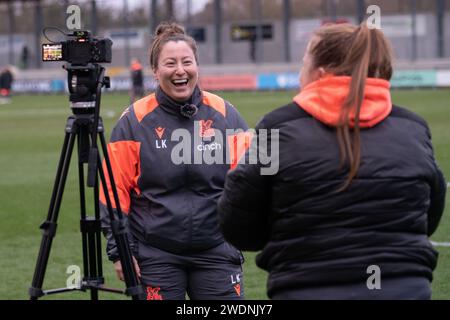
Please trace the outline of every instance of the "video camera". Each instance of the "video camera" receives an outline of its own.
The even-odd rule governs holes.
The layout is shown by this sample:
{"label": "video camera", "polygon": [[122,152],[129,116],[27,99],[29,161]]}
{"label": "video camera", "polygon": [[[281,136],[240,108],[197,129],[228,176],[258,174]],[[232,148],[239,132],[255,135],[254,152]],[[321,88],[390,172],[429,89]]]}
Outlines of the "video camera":
{"label": "video camera", "polygon": [[110,39],[100,39],[92,38],[90,32],[78,30],[73,32],[72,34],[67,35],[67,40],[59,43],[47,44],[42,44],[42,61],[65,61],[72,64],[81,65],[89,63],[110,63],[112,56],[112,50],[111,52],[112,42]]}
{"label": "video camera", "polygon": [[45,31],[49,29],[56,29],[67,37],[65,41],[42,45],[42,60],[46,62],[53,61],[64,61],[68,62],[62,67],[68,72],[68,78],[67,82],[70,95],[71,108],[75,114],[93,114],[99,105],[99,100],[101,87],[110,88],[110,81],[109,77],[104,76],[105,70],[99,63],[110,63],[112,58],[112,41],[106,38],[100,39],[91,36],[90,31],[77,30],[67,34],[56,28],[51,27],[44,29],[44,36],[50,41],[46,35]]}

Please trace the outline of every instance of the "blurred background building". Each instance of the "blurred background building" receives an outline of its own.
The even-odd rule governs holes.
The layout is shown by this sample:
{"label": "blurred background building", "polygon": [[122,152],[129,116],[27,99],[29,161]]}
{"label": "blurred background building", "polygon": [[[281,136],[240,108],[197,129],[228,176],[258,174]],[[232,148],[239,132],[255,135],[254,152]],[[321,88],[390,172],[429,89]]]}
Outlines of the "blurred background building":
{"label": "blurred background building", "polygon": [[[57,27],[66,31],[67,7],[74,4],[81,8],[81,28],[91,30],[94,35],[113,39],[113,60],[108,69],[111,75],[125,76],[131,57],[138,57],[148,67],[148,49],[154,29],[160,21],[176,21],[184,25],[190,34],[197,40],[202,71],[205,75],[244,74],[279,72],[298,72],[302,56],[312,31],[327,22],[343,22],[358,23],[368,16],[366,10],[369,5],[377,5],[381,10],[381,28],[393,44],[396,60],[396,67],[400,69],[423,69],[427,70],[450,69],[450,0],[80,0],[76,1],[62,0],[0,0],[0,65],[14,65],[19,70],[30,70],[21,75],[33,75],[32,70],[42,75],[39,70],[45,69],[48,74],[52,74],[52,68],[61,72],[61,63],[41,63],[41,44],[47,42],[42,33],[44,27]],[[297,82],[291,77],[286,77],[282,82]],[[243,88],[250,82],[245,78],[241,78]],[[49,32],[58,40],[62,40],[61,36],[54,32]],[[232,78],[230,82],[235,83],[238,79]]]}

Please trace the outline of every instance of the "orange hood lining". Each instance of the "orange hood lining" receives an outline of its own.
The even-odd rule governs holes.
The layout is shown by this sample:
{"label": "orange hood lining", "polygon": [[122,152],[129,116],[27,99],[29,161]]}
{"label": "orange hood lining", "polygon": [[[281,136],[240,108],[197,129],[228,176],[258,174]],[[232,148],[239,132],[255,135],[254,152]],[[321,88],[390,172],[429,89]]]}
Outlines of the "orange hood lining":
{"label": "orange hood lining", "polygon": [[[321,122],[330,126],[337,126],[339,123],[341,110],[344,102],[348,95],[351,81],[351,77],[347,76],[326,76],[309,84],[302,89],[299,94],[292,100],[308,113]],[[360,112],[359,122],[360,128],[369,128],[375,126],[387,117],[390,113],[392,109],[392,105],[390,91],[390,84],[387,80],[375,78],[367,78],[365,87],[364,96]],[[350,127],[354,127],[355,119],[355,111],[351,110],[349,122]]]}

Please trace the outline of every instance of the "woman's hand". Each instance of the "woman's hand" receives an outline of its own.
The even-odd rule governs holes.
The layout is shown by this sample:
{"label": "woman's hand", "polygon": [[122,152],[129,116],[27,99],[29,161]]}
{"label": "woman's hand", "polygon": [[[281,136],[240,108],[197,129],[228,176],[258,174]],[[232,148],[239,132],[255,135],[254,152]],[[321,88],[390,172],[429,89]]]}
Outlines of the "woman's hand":
{"label": "woman's hand", "polygon": [[[119,280],[124,281],[124,276],[122,267],[120,259],[114,263],[114,268],[116,272],[116,274]],[[141,275],[139,266],[137,261],[134,256],[132,257],[134,265],[138,278],[141,278]]]}

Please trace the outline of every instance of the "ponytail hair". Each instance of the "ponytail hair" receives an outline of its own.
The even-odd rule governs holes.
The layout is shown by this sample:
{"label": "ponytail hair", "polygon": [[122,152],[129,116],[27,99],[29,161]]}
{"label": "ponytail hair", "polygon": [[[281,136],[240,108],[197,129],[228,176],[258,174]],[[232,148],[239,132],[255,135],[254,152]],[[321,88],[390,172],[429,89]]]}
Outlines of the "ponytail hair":
{"label": "ponytail hair", "polygon": [[157,69],[160,54],[164,45],[170,41],[185,41],[189,45],[193,52],[197,65],[198,63],[198,50],[197,45],[194,39],[186,33],[184,28],[180,24],[174,23],[163,22],[158,25],[155,31],[154,37],[150,49],[150,65],[153,70]]}
{"label": "ponytail hair", "polygon": [[[354,26],[346,24],[329,25],[319,28],[314,34],[316,40],[312,42],[311,54],[313,58],[313,68],[322,68],[328,73],[338,76],[347,76],[351,77],[349,93],[341,109],[340,120],[337,126],[337,136],[340,152],[341,167],[347,164],[349,165],[349,173],[344,184],[338,191],[345,190],[356,175],[360,166],[360,128],[359,124],[361,107],[363,100],[366,81],[367,77],[390,80],[393,74],[391,47],[381,31],[374,29],[369,29],[365,21],[358,26]],[[350,114],[354,114],[353,135],[350,129]]]}

